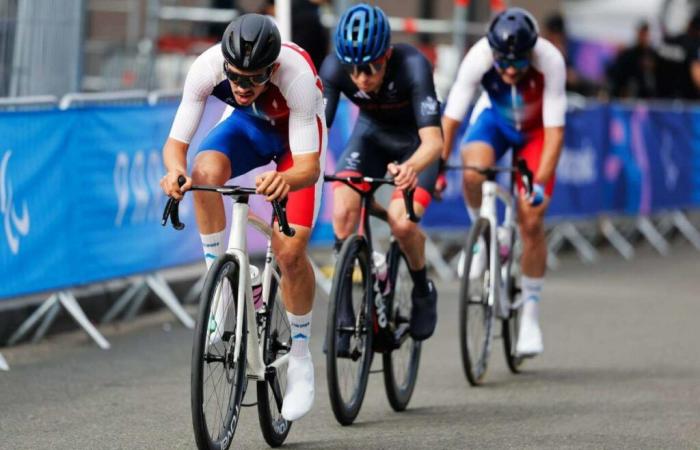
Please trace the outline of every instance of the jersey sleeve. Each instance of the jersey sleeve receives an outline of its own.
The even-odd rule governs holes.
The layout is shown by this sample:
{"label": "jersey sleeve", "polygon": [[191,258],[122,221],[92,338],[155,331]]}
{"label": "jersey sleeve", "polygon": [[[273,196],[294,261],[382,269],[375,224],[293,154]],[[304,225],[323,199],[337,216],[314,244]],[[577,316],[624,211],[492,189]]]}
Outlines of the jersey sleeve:
{"label": "jersey sleeve", "polygon": [[325,108],[326,123],[329,128],[333,123],[339,100],[341,91],[338,81],[339,73],[342,69],[334,54],[329,54],[324,60],[321,66],[320,73],[324,88],[323,93]]}
{"label": "jersey sleeve", "polygon": [[542,110],[544,127],[559,127],[564,126],[566,113],[566,65],[563,57],[557,48],[545,39],[539,38],[535,48],[535,64],[540,72],[544,74],[544,81],[543,104]]}
{"label": "jersey sleeve", "polygon": [[482,78],[491,68],[493,64],[493,56],[486,38],[482,38],[470,49],[464,58],[460,66],[456,80],[449,94],[444,114],[451,119],[461,122],[463,121],[468,109],[478,90]]}
{"label": "jersey sleeve", "polygon": [[418,129],[429,126],[440,126],[440,108],[434,86],[432,65],[421,53],[417,53],[406,60],[407,64],[406,69],[412,77],[412,90],[411,95],[415,118]]}
{"label": "jersey sleeve", "polygon": [[174,139],[189,144],[199,125],[199,122],[204,111],[207,99],[214,89],[215,83],[214,74],[216,73],[212,68],[212,61],[213,51],[220,52],[217,48],[212,48],[205,52],[196,59],[190,68],[186,77],[181,101],[174,119],[169,136]]}
{"label": "jersey sleeve", "polygon": [[326,127],[322,93],[320,79],[310,71],[299,74],[284,94],[289,110],[289,141],[290,149],[293,154],[301,154],[315,152],[323,152],[326,145]]}

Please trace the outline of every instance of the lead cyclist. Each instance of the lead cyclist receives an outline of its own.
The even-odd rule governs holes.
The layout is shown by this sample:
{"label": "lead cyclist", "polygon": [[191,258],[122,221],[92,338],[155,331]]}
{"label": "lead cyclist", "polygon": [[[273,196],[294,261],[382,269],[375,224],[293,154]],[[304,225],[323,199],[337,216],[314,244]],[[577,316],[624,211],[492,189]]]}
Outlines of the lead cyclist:
{"label": "lead cyclist", "polygon": [[[160,182],[166,195],[179,199],[194,184],[222,185],[230,179],[273,161],[277,164],[276,169],[262,173],[255,180],[257,192],[265,195],[268,201],[287,197],[288,220],[296,230],[295,237],[287,237],[277,229],[272,235],[272,248],[282,274],[282,293],[291,329],[292,342],[287,373],[287,386],[281,413],[286,420],[295,421],[310,411],[314,397],[314,371],[308,344],[310,336],[315,279],[307,254],[307,246],[319,206],[322,183],[319,177],[325,156],[327,137],[321,82],[308,54],[294,43],[282,42],[277,27],[270,18],[256,14],[245,14],[232,21],[223,33],[222,42],[211,47],[197,58],[188,72],[181,101],[162,155],[168,172]],[[221,194],[196,191],[194,195],[195,213],[208,269],[227,248],[225,230],[226,220]],[[231,116],[212,129],[198,149],[192,172],[184,186],[178,187],[178,177],[187,175],[187,153],[190,141],[197,129],[209,96],[213,96],[235,108]]]}
{"label": "lead cyclist", "polygon": [[[509,8],[496,16],[490,24],[487,35],[473,46],[462,61],[456,81],[450,93],[442,121],[445,139],[442,157],[445,161],[449,156],[459,127],[480,85],[484,90],[472,113],[469,127],[461,146],[461,157],[465,165],[491,166],[512,147],[535,174],[532,195],[524,194],[518,178],[521,195],[518,200],[518,223],[523,245],[521,287],[524,301],[516,350],[517,355],[531,357],[543,352],[542,332],[539,323],[539,306],[546,268],[547,249],[544,226],[544,218],[553,190],[556,169],[563,143],[566,104],[565,87],[565,64],[561,53],[547,40],[539,36],[537,23],[530,13],[520,8]],[[463,187],[472,224],[479,217],[483,176],[473,171],[464,171]],[[470,276],[478,276],[485,264],[485,248],[483,244],[470,271]]]}

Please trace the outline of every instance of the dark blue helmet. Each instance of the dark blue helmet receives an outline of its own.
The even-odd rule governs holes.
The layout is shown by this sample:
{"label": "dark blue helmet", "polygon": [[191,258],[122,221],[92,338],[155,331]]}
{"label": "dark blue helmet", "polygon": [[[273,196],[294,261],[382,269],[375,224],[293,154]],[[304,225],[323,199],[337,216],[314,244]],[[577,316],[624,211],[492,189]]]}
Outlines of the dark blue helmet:
{"label": "dark blue helmet", "polygon": [[527,11],[521,8],[514,7],[507,9],[496,16],[492,21],[488,29],[487,38],[492,50],[498,53],[508,59],[517,59],[521,58],[534,47],[537,40],[539,31],[537,23],[533,16]]}
{"label": "dark blue helmet", "polygon": [[343,64],[365,64],[381,57],[389,47],[391,30],[388,19],[385,14],[380,8],[366,4],[359,4],[350,8],[342,15],[336,29],[335,38],[335,45],[336,55]]}

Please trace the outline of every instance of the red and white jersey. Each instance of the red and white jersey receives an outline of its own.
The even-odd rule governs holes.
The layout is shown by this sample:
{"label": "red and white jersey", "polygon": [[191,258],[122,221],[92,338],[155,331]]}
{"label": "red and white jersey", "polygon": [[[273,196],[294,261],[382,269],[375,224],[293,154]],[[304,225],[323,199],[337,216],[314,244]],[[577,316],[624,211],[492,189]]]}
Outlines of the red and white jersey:
{"label": "red and white jersey", "polygon": [[267,88],[250,106],[242,107],[235,102],[230,83],[226,77],[223,69],[224,59],[219,43],[208,49],[196,59],[189,70],[184,86],[182,99],[170,132],[170,137],[185,143],[189,143],[198,127],[208,96],[214,96],[242,112],[256,116],[268,121],[281,133],[288,135],[289,148],[293,154],[316,152],[325,153],[327,134],[321,81],[308,54],[296,44],[284,42],[276,62],[280,65],[272,76]]}
{"label": "red and white jersey", "polygon": [[540,36],[533,49],[530,70],[514,85],[507,85],[502,79],[496,68],[493,53],[485,36],[472,47],[462,61],[457,78],[449,95],[444,115],[461,123],[481,84],[484,91],[472,116],[476,117],[483,107],[493,107],[503,119],[517,129],[525,131],[541,127],[559,127],[565,124],[566,102],[565,84],[566,69],[563,57],[553,44]]}

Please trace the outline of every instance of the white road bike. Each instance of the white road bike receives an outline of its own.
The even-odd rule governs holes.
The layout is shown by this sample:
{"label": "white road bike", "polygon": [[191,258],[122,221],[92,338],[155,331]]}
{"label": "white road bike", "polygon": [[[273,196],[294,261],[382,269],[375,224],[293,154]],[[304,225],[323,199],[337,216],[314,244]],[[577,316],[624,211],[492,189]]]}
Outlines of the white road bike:
{"label": "white road bike", "polygon": [[[512,181],[508,190],[496,182],[497,173],[506,172],[519,175],[527,192],[532,193],[532,173],[521,158],[514,167],[447,166],[448,169],[469,170],[475,171],[487,177],[482,186],[482,200],[479,217],[471,228],[460,260],[459,271],[461,278],[459,323],[460,345],[465,375],[472,386],[482,384],[487,371],[494,335],[495,321],[500,320],[507,366],[514,373],[518,373],[524,359],[515,353],[519,328],[519,317],[521,305],[519,283],[519,260],[516,255],[518,234],[516,224],[516,207]],[[503,221],[499,220],[498,201],[503,204],[505,211]]]}
{"label": "white road bike", "polygon": [[[231,197],[233,201],[232,224],[226,253],[216,259],[207,274],[201,295],[192,351],[191,368],[191,409],[196,443],[199,449],[227,450],[232,442],[242,407],[242,402],[250,379],[256,382],[259,423],[266,442],[273,447],[281,446],[288,434],[292,423],[282,417],[281,412],[286,383],[286,372],[291,344],[291,332],[280,290],[281,275],[271,248],[272,225],[249,211],[248,196],[256,194],[255,189],[236,186],[193,186],[191,190],[210,191]],[[250,226],[267,238],[265,265],[261,275],[263,306],[256,311],[252,293],[247,244],[247,232]],[[284,203],[272,202],[274,217],[278,220],[281,231],[288,236],[294,236],[294,230],[288,226]],[[178,202],[170,198],[164,212],[163,225],[170,219],[175,229],[181,230],[185,227],[178,219]]]}

